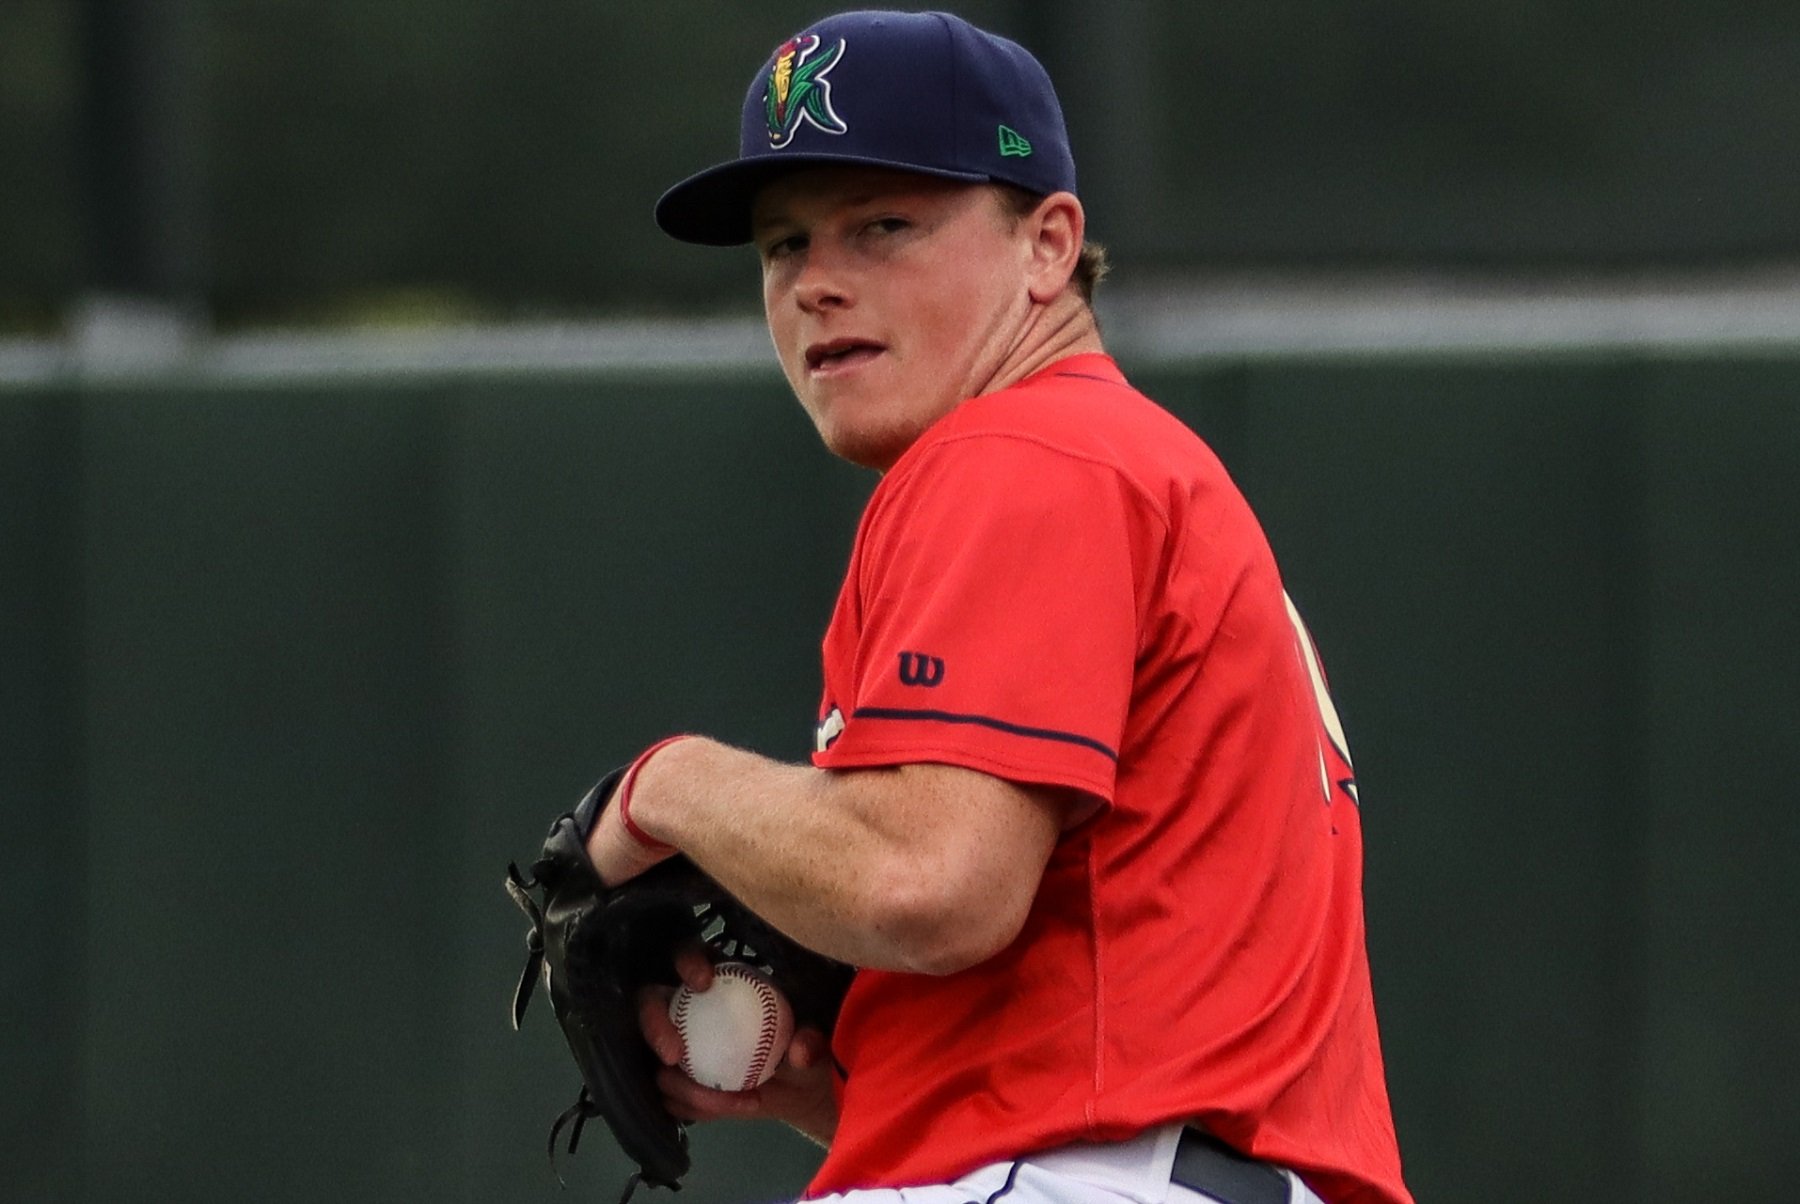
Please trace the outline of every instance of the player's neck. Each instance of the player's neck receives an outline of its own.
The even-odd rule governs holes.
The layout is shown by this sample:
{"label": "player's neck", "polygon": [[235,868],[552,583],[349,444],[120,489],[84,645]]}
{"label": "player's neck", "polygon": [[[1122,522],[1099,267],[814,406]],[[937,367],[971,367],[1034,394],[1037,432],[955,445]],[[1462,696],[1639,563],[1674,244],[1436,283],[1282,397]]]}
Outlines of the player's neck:
{"label": "player's neck", "polygon": [[1091,308],[1071,291],[1037,312],[983,393],[997,392],[1031,376],[1059,361],[1074,355],[1105,352],[1097,321]]}

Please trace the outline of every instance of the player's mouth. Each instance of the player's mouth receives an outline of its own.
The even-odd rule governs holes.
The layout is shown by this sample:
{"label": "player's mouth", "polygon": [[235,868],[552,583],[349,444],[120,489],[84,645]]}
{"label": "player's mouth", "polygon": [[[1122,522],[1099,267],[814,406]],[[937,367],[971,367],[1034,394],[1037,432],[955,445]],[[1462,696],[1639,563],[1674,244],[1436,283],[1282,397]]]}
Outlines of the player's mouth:
{"label": "player's mouth", "polygon": [[874,341],[854,338],[842,338],[813,344],[806,349],[805,360],[809,373],[815,376],[828,376],[849,372],[864,365],[884,353],[886,347]]}

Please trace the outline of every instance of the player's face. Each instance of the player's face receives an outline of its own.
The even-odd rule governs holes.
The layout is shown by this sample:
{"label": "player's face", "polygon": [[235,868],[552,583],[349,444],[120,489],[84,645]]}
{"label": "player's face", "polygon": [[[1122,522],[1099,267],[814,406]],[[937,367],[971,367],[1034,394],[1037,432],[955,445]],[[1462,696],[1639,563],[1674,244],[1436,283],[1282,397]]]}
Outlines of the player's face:
{"label": "player's face", "polygon": [[882,169],[820,168],[785,176],[761,190],[754,207],[754,238],[762,259],[765,309],[773,341],[789,383],[831,450],[850,461],[885,471],[929,425],[962,401],[1008,383],[1005,372],[1029,330],[1033,307],[1028,289],[1031,245],[1004,211],[997,190]]}

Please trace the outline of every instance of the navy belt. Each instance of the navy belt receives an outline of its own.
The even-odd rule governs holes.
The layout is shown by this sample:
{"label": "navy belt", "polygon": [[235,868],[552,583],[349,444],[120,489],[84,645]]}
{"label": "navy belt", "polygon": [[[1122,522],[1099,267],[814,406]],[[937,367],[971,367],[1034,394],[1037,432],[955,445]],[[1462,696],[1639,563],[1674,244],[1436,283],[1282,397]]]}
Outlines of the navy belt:
{"label": "navy belt", "polygon": [[1270,1164],[1247,1157],[1209,1135],[1191,1127],[1183,1130],[1178,1144],[1171,1181],[1212,1197],[1224,1204],[1289,1204],[1289,1182],[1286,1176]]}

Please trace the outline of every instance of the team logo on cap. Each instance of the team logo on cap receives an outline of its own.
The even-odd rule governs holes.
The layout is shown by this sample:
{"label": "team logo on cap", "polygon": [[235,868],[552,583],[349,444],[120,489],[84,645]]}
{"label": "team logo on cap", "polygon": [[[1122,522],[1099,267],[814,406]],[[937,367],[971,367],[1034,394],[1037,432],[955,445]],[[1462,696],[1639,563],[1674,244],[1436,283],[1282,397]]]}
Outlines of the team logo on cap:
{"label": "team logo on cap", "polygon": [[848,127],[832,108],[828,75],[842,58],[845,48],[843,39],[820,55],[821,38],[807,33],[788,41],[777,50],[765,96],[767,126],[772,148],[781,150],[791,142],[803,122],[809,122],[822,132],[837,135],[846,134]]}

